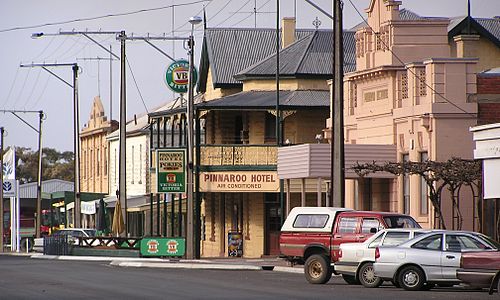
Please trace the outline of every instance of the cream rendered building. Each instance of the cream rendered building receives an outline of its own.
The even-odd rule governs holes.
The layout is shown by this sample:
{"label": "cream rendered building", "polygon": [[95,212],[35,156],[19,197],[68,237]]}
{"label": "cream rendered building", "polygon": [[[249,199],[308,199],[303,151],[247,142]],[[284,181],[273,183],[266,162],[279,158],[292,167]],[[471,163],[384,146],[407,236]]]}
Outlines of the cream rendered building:
{"label": "cream rendered building", "polygon": [[[476,89],[477,58],[453,57],[462,45],[459,38],[454,39],[454,52],[449,48],[448,35],[449,19],[425,18],[402,20],[400,14],[401,1],[387,0],[372,0],[367,10],[369,27],[358,28],[356,35],[356,71],[344,75],[344,100],[345,144],[383,144],[396,146],[397,160],[426,161],[424,160],[445,161],[454,156],[472,160],[473,143],[469,127],[476,125],[477,104],[473,102]],[[346,179],[346,206],[369,210],[395,211],[410,214],[424,227],[434,228],[434,211],[428,199],[426,186],[418,176],[402,176],[396,179]],[[460,207],[464,217],[463,229],[472,229],[472,219],[473,199],[464,190]],[[449,230],[454,227],[454,221],[451,200],[447,193],[443,191],[442,208],[446,226]]]}

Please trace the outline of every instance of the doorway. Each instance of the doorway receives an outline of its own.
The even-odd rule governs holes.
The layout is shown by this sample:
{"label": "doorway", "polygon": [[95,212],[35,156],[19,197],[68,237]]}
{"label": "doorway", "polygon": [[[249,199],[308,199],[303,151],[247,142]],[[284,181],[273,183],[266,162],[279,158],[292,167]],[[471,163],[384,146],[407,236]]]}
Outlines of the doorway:
{"label": "doorway", "polygon": [[279,245],[279,238],[281,227],[281,209],[279,201],[279,194],[275,193],[266,193],[264,197],[265,205],[265,242],[264,240],[265,247],[265,251],[264,255],[275,256],[280,254]]}

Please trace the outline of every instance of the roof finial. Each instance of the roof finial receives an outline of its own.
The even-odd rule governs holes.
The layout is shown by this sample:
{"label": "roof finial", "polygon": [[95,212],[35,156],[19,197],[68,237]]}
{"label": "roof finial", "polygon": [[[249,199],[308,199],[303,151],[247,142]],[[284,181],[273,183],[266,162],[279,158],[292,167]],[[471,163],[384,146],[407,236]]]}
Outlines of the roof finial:
{"label": "roof finial", "polygon": [[318,29],[321,24],[321,22],[318,18],[317,16],[314,21],[313,19],[312,25],[313,24],[314,27],[315,25],[315,29],[318,30]]}

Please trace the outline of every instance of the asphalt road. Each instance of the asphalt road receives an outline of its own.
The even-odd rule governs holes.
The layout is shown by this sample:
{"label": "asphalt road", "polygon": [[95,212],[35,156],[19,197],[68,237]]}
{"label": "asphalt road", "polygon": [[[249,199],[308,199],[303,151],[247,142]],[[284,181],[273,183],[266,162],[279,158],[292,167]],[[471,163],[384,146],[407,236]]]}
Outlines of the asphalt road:
{"label": "asphalt road", "polygon": [[131,268],[114,267],[105,262],[87,262],[31,259],[27,257],[0,256],[0,299],[152,299],[311,299],[440,299],[498,299],[498,294],[491,296],[485,291],[467,291],[460,288],[440,288],[425,292],[409,292],[387,285],[374,289],[368,289],[361,286],[352,286],[345,284],[341,278],[335,277],[326,285],[311,285],[306,282],[303,275],[270,271],[228,271],[173,269]]}

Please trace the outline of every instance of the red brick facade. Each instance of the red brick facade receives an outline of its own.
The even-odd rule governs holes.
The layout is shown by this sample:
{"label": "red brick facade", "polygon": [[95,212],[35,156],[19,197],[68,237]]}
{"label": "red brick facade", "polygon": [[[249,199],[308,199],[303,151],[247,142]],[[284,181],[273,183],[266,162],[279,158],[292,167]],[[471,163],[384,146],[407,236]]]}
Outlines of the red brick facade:
{"label": "red brick facade", "polygon": [[478,74],[477,81],[478,105],[478,125],[481,125],[495,123],[500,123],[500,74],[483,74]]}

